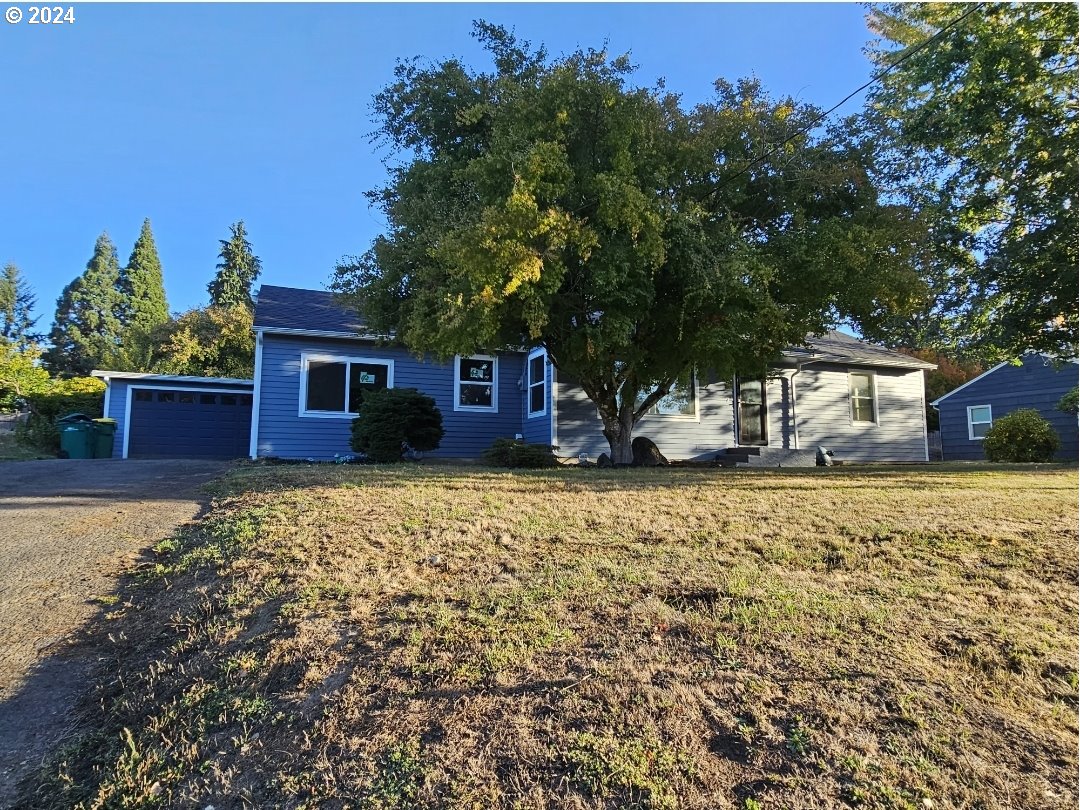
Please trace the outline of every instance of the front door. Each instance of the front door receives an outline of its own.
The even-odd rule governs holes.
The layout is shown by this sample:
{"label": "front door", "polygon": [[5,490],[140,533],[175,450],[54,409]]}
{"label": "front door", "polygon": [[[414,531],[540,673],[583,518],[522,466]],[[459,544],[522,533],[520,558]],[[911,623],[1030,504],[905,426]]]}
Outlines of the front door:
{"label": "front door", "polygon": [[765,387],[764,380],[740,379],[737,383],[737,420],[740,445],[763,446],[767,444]]}

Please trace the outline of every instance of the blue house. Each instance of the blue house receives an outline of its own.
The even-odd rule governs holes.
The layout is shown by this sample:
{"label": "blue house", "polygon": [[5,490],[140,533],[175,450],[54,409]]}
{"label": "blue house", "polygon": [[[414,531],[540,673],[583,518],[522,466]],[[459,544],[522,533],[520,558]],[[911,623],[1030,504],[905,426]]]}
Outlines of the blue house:
{"label": "blue house", "polygon": [[[519,436],[526,442],[557,446],[558,456],[595,459],[608,449],[597,410],[574,380],[556,372],[543,348],[492,351],[445,362],[421,358],[371,332],[355,314],[340,307],[329,292],[263,285],[259,291],[254,320],[256,343],[254,380],[228,380],[94,372],[108,382],[106,414],[119,421],[115,456],[200,455],[327,459],[349,453],[350,426],[362,391],[388,387],[413,387],[433,396],[443,415],[446,437],[433,457],[476,459],[498,438]],[[701,372],[655,405],[636,427],[636,435],[648,436],[671,459],[710,459],[729,448],[740,448],[769,463],[805,463],[820,444],[832,449],[837,459],[856,461],[926,461],[923,370],[934,366],[833,332],[812,340],[810,348],[788,351],[764,379],[722,380]]]}
{"label": "blue house", "polygon": [[939,411],[942,452],[944,460],[985,460],[982,441],[994,421],[1019,408],[1033,408],[1051,423],[1061,439],[1061,445],[1057,457],[1063,460],[1078,459],[1078,433],[1077,416],[1057,410],[1056,406],[1062,396],[1078,384],[1078,367],[1075,361],[1058,365],[1043,355],[1032,353],[1025,356],[1019,364],[1002,363],[930,403]]}

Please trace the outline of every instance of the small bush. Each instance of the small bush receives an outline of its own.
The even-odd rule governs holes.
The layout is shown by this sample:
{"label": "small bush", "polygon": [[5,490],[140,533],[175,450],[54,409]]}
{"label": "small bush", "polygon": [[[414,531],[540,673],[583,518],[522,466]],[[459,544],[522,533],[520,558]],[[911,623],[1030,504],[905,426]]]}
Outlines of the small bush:
{"label": "small bush", "polygon": [[557,465],[552,446],[540,444],[527,444],[510,438],[501,438],[495,440],[492,446],[483,455],[484,460],[488,465],[512,468],[543,468]]}
{"label": "small bush", "polygon": [[1050,423],[1034,409],[1018,409],[993,422],[983,441],[984,451],[988,460],[995,462],[1044,462],[1051,461],[1060,445],[1060,439]]}
{"label": "small bush", "polygon": [[433,398],[411,388],[395,388],[366,392],[358,409],[358,416],[353,421],[350,445],[355,451],[364,453],[372,461],[387,463],[400,461],[404,444],[417,451],[427,452],[436,449],[445,434],[442,424],[442,416]]}
{"label": "small bush", "polygon": [[1071,390],[1066,393],[1059,401],[1056,406],[1057,410],[1076,415],[1080,409],[1080,390],[1076,385]]}

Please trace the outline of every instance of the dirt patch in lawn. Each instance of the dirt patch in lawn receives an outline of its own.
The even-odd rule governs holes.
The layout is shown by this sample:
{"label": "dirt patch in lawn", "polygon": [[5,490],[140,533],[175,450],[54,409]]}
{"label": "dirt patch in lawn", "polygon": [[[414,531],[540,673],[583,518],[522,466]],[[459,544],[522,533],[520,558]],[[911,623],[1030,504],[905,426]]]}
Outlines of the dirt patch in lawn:
{"label": "dirt patch in lawn", "polygon": [[159,546],[160,559],[140,572],[101,652],[109,659],[94,703],[97,730],[69,746],[26,794],[36,807],[114,806],[454,808],[981,807],[1075,807],[1077,756],[1077,474],[1060,468],[755,471],[552,471],[511,474],[473,468],[251,467],[234,475],[210,516],[194,532]]}

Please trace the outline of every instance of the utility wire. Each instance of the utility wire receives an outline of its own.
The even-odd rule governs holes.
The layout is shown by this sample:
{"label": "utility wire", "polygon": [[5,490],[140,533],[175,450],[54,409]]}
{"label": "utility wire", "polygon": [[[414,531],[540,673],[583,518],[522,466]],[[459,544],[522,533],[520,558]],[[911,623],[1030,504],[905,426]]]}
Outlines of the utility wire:
{"label": "utility wire", "polygon": [[873,84],[911,57],[925,49],[986,4],[981,2],[974,5],[963,14],[945,26],[932,36],[874,75],[869,80],[832,107],[816,117],[808,124],[759,157],[753,160],[737,172],[726,178],[710,192],[710,196],[780,150],[783,146],[807,132],[848,101]]}

